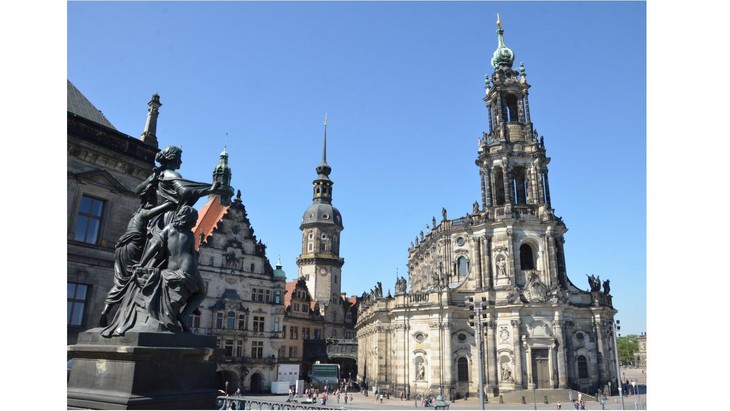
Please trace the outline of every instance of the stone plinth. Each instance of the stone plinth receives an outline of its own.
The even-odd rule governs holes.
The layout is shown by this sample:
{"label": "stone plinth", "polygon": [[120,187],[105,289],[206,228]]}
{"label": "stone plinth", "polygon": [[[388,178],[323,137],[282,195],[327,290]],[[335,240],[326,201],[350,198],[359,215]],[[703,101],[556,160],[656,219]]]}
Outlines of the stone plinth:
{"label": "stone plinth", "polygon": [[68,347],[69,354],[74,359],[67,389],[67,407],[71,409],[214,409],[217,392],[215,376],[216,368],[215,360],[220,353],[216,347],[216,337],[182,333],[160,332],[128,332],[123,337],[103,338],[99,333],[100,329],[93,329],[80,334],[77,344]]}

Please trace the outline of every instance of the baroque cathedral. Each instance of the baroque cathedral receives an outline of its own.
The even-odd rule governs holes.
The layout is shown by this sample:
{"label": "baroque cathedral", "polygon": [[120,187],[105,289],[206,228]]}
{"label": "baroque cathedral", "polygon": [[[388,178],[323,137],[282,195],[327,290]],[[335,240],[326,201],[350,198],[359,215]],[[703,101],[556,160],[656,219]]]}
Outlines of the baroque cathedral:
{"label": "baroque cathedral", "polygon": [[480,386],[489,395],[535,388],[570,388],[593,392],[617,381],[613,328],[614,310],[608,282],[592,278],[590,292],[579,289],[567,276],[564,242],[567,227],[551,206],[548,166],[549,162],[543,137],[538,135],[530,118],[529,96],[524,66],[513,69],[515,53],[505,45],[503,27],[498,18],[497,25],[498,46],[491,59],[493,71],[485,80],[488,129],[479,141],[476,163],[479,169],[481,201],[473,203],[471,214],[449,220],[445,209],[439,222],[434,217],[431,228],[418,236],[408,249],[408,279],[400,277],[395,285],[395,295],[383,297],[381,285],[363,295],[356,329],[358,345],[358,379],[369,387],[407,395],[436,394],[479,395]]}

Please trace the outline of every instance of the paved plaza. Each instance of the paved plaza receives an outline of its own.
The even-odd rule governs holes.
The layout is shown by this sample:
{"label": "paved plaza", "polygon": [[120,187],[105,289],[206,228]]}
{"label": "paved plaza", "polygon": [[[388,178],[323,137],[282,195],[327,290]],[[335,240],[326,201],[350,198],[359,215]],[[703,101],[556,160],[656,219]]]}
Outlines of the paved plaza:
{"label": "paved plaza", "polygon": [[[417,408],[414,400],[406,400],[402,401],[398,398],[384,399],[382,403],[372,395],[366,396],[361,393],[353,393],[353,403],[345,404],[343,399],[338,403],[331,396],[326,405],[332,408],[374,410],[399,410],[404,409],[428,411],[435,409],[431,407],[424,408],[419,404]],[[554,410],[558,408],[556,403],[545,404],[538,401],[536,404],[528,401],[533,399],[526,395],[527,404],[513,403],[500,404],[493,400],[485,403],[484,409],[489,410]],[[480,409],[479,399],[470,397],[466,400],[462,399],[454,401],[449,404],[449,410],[475,410]],[[647,403],[646,395],[624,397],[624,410],[646,409]],[[254,397],[247,396],[251,399],[258,399],[266,401],[286,402],[287,395],[263,395]],[[605,410],[622,410],[621,404],[618,396],[609,397],[605,405]],[[595,401],[589,401],[585,403],[588,410],[601,410],[600,404]],[[567,398],[561,403],[563,411],[573,409]],[[640,404],[636,403],[640,397]],[[303,397],[296,400],[301,401]]]}

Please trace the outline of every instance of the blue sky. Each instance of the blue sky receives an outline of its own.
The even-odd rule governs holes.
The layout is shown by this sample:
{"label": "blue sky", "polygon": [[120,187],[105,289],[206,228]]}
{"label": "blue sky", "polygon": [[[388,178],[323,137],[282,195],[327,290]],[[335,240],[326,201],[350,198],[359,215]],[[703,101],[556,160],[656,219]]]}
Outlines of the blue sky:
{"label": "blue sky", "polygon": [[484,101],[484,74],[491,73],[490,58],[497,45],[495,18],[500,12],[506,45],[516,53],[515,64],[524,63],[529,84],[531,119],[546,143],[549,164],[552,204],[569,229],[565,244],[568,275],[577,286],[587,289],[586,273],[610,280],[623,334],[646,332],[646,3],[629,2],[70,2],[67,6],[67,76],[120,131],[138,138],[145,124],[147,103],[153,93],[160,93],[162,103],[157,132],[160,145],[183,145],[183,176],[208,182],[222,148],[227,145],[235,188],[240,190],[256,234],[265,244],[272,264],[280,257],[289,279],[297,277],[296,257],[301,253],[300,220],[312,197],[311,184],[321,157],[324,115],[329,116],[327,158],[334,183],[333,204],[341,211],[345,228],[342,235],[343,292],[359,295],[379,281],[392,290],[396,275],[407,275],[407,247],[444,206],[450,219],[465,215],[479,195],[476,141],[489,126]]}

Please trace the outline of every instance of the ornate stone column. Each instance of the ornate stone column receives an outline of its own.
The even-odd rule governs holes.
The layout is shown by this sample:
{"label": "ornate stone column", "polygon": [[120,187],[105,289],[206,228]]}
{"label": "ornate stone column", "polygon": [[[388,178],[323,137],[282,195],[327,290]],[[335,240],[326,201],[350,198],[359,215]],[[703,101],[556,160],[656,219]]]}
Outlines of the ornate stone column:
{"label": "ornate stone column", "polygon": [[488,368],[487,373],[487,384],[490,391],[499,384],[498,373],[497,375],[498,370],[497,366],[498,362],[496,347],[497,343],[496,338],[496,332],[495,332],[497,323],[492,318],[491,314],[488,314],[488,318],[486,323],[487,333],[486,341],[487,347],[487,354],[488,358],[487,363]]}
{"label": "ornate stone column", "polygon": [[521,321],[519,320],[511,320],[512,329],[513,337],[513,347],[514,353],[513,357],[514,363],[515,368],[514,373],[515,384],[518,386],[523,386],[522,371],[522,364],[521,359],[522,347],[520,338],[519,334]]}
{"label": "ornate stone column", "polygon": [[452,371],[454,367],[452,353],[452,342],[449,318],[447,317],[445,321],[441,325],[440,330],[443,334],[444,338],[444,348],[442,353],[443,363],[443,380],[441,383],[448,393],[448,387],[453,386],[453,380]]}
{"label": "ornate stone column", "polygon": [[[596,336],[597,352],[596,358],[598,374],[598,382],[599,384],[607,382],[608,378],[606,375],[606,367],[605,363],[607,350],[603,325],[603,321],[598,317],[594,317],[593,323],[594,327],[594,331]],[[598,353],[601,354],[599,359]]]}
{"label": "ornate stone column", "polygon": [[512,187],[512,171],[511,167],[507,158],[504,158],[503,161],[504,166],[503,175],[503,182],[505,190],[505,203],[511,205],[515,203],[514,198]]}
{"label": "ornate stone column", "polygon": [[533,376],[531,348],[527,343],[526,338],[523,337],[522,341],[523,347],[525,351],[525,355],[526,359],[525,360],[526,364],[525,365],[527,373],[527,381],[526,388],[531,389],[536,387],[536,385]]}
{"label": "ornate stone column", "polygon": [[485,244],[486,250],[484,254],[485,261],[486,277],[486,286],[488,290],[494,290],[494,281],[492,268],[491,255],[492,255],[491,248],[491,240],[492,234],[486,233],[484,237]]}
{"label": "ornate stone column", "polygon": [[549,352],[549,358],[550,380],[550,388],[557,388],[557,380],[558,376],[556,355],[557,347],[555,340],[554,340],[550,347]]}
{"label": "ornate stone column", "polygon": [[477,263],[476,271],[477,275],[475,276],[476,288],[478,290],[482,290],[484,282],[484,269],[482,253],[482,237],[470,237],[470,244],[472,245],[472,249],[474,249],[476,258],[475,259]]}
{"label": "ornate stone column", "polygon": [[561,316],[559,312],[556,312],[554,321],[552,322],[554,332],[556,336],[557,346],[557,360],[558,382],[558,388],[567,388],[566,373],[566,361],[565,354],[566,346],[563,333],[562,326]]}
{"label": "ornate stone column", "polygon": [[508,252],[510,267],[512,274],[513,280],[514,278],[513,284],[520,286],[525,285],[518,282],[517,268],[514,249],[514,243],[513,232],[512,228],[507,228],[506,232],[508,237]]}
{"label": "ornate stone column", "polygon": [[553,280],[558,278],[560,275],[557,264],[556,250],[555,245],[555,240],[553,236],[554,231],[553,227],[549,226],[546,230],[547,256],[548,271],[549,275],[545,276],[546,280],[550,281],[546,284],[550,287],[554,286],[553,285]]}

